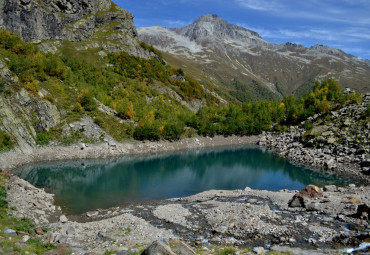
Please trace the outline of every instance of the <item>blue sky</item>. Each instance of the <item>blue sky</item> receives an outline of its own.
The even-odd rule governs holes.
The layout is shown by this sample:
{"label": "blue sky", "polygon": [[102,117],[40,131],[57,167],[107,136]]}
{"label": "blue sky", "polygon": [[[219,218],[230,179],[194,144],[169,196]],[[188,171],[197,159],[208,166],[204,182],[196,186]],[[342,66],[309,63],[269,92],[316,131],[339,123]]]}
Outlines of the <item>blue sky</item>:
{"label": "blue sky", "polygon": [[158,25],[170,28],[181,27],[190,24],[200,16],[206,14],[216,14],[231,23],[242,26],[257,32],[267,41],[277,43],[293,42],[307,47],[317,44],[322,44],[341,49],[350,54],[363,58],[370,59],[370,0],[138,0],[113,0],[120,6],[133,14],[136,26],[149,26]]}

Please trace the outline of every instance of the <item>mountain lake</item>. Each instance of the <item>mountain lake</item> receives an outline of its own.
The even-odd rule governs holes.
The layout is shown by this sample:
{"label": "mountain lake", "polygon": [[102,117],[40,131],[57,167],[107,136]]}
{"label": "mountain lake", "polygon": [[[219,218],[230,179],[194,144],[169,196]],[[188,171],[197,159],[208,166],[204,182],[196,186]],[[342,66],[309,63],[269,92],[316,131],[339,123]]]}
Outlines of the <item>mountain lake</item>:
{"label": "mountain lake", "polygon": [[216,189],[228,190],[249,188],[258,189],[264,189],[274,191],[283,189],[298,190],[309,184],[314,184],[320,186],[332,184],[340,186],[356,183],[353,180],[325,172],[295,165],[266,149],[253,146],[232,146],[225,147],[167,153],[130,156],[116,158],[72,161],[60,161],[32,164],[19,169],[14,173],[39,188],[44,188],[47,192],[55,194],[56,204],[60,205],[65,213],[75,215],[100,208],[104,209],[136,202],[188,196],[207,190]]}

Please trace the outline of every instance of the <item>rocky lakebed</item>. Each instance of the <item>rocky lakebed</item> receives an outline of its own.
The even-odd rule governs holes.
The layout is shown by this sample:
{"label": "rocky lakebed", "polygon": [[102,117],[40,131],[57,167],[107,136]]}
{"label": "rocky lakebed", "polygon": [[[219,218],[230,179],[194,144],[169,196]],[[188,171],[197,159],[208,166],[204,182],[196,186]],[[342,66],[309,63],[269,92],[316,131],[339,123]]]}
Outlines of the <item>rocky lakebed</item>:
{"label": "rocky lakebed", "polygon": [[369,221],[370,187],[357,187],[353,184],[346,187],[326,186],[321,188],[310,185],[300,192],[284,190],[276,192],[246,188],[242,190],[211,190],[188,197],[135,203],[125,206],[93,211],[80,215],[64,215],[60,207],[54,205],[53,196],[13,175],[9,185],[8,197],[9,205],[16,207],[17,211],[12,212],[15,217],[21,218],[25,217],[33,219],[40,227],[48,228],[47,232],[40,231],[39,235],[46,242],[61,244],[64,250],[74,254],[101,254],[108,249],[118,254],[129,254],[140,251],[151,243],[166,245],[167,242],[179,242],[189,248],[185,251],[190,254],[197,249],[207,250],[211,247],[223,245],[237,247],[252,247],[258,253],[272,250],[297,254],[324,254],[342,252],[344,248],[358,247],[369,242]]}

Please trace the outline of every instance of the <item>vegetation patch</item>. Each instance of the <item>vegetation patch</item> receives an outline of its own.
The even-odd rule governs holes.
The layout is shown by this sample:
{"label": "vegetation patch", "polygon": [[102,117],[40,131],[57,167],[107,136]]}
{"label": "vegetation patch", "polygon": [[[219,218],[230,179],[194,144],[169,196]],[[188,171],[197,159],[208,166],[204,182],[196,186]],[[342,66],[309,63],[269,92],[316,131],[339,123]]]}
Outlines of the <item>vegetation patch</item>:
{"label": "vegetation patch", "polygon": [[1,130],[0,131],[0,151],[4,151],[12,149],[14,147],[14,143],[13,140],[9,134]]}
{"label": "vegetation patch", "polygon": [[[10,175],[0,170],[0,232],[3,238],[0,238],[0,246],[3,252],[7,253],[16,252],[20,254],[30,254],[34,253],[39,255],[43,254],[48,251],[57,248],[55,245],[41,242],[43,241],[40,238],[36,236],[36,227],[35,223],[31,220],[26,218],[19,219],[12,217],[10,211],[17,208],[8,209],[7,196],[7,184],[10,178]],[[16,231],[21,231],[25,233],[31,237],[23,246],[18,244],[23,243],[22,236],[18,235],[13,235],[16,233],[4,233],[5,229],[10,229]]]}

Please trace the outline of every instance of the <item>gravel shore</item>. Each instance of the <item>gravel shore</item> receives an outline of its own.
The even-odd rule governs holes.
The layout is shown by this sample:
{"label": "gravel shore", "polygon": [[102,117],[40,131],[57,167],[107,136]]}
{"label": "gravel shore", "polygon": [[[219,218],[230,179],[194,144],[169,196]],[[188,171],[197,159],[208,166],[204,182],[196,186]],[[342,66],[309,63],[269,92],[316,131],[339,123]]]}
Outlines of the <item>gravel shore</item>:
{"label": "gravel shore", "polygon": [[39,147],[27,150],[22,150],[18,149],[2,153],[0,153],[0,168],[6,171],[10,171],[27,164],[39,162],[64,160],[85,159],[92,159],[114,157],[127,155],[146,154],[151,154],[175,151],[193,149],[234,145],[258,144],[259,136],[246,136],[242,137],[238,136],[232,136],[226,137],[220,136],[212,137],[185,138],[178,141],[171,142],[167,141],[151,142],[141,142],[135,141],[131,142],[121,143],[110,141],[98,144],[88,144],[80,143],[76,145],[68,146],[53,146]]}
{"label": "gravel shore", "polygon": [[[63,215],[61,209],[53,204],[52,195],[34,187],[20,178],[13,176],[9,185],[8,198],[10,206],[16,207],[18,211],[10,211],[17,218],[28,217],[49,230],[41,236],[45,242],[68,245],[74,254],[103,254],[106,250],[125,251],[131,254],[157,240],[179,239],[194,248],[224,245],[244,247],[262,247],[267,250],[276,250],[288,248],[299,248],[299,254],[310,254],[310,252],[302,253],[302,249],[307,250],[314,250],[325,254],[334,253],[343,248],[357,247],[369,237],[369,224],[364,213],[369,213],[370,187],[357,187],[353,185],[346,187],[327,186],[322,188],[315,187],[305,192],[283,190],[275,192],[251,189],[226,191],[222,190],[211,190],[188,197],[136,203],[125,206],[93,211],[80,215]],[[293,203],[292,198],[300,195],[304,196]]]}

